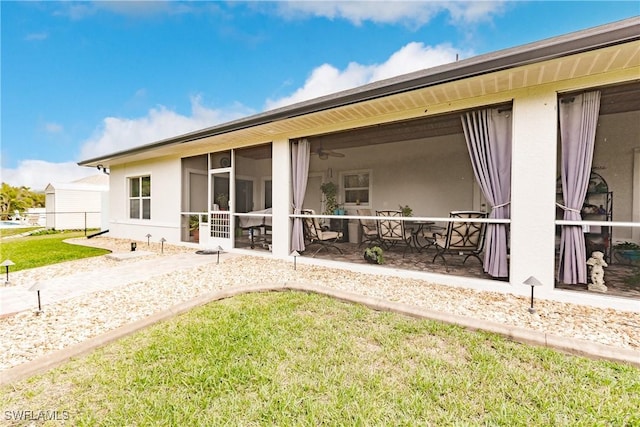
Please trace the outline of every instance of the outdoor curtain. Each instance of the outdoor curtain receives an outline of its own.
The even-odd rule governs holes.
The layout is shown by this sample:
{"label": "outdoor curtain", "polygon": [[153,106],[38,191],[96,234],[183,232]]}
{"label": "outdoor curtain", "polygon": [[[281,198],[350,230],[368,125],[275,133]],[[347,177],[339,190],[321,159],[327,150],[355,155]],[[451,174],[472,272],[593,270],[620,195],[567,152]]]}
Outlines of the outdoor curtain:
{"label": "outdoor curtain", "polygon": [[[564,211],[564,219],[578,221],[582,219],[580,213],[587,192],[591,171],[597,123],[600,106],[600,91],[593,91],[570,98],[561,100],[559,107],[560,117],[560,128],[562,152],[561,178],[564,204],[560,206]],[[560,252],[559,256],[558,281],[567,284],[587,283],[586,250],[583,229],[581,225],[563,225],[561,231]]]}
{"label": "outdoor curtain", "polygon": [[[475,177],[486,199],[491,206],[489,218],[506,219],[510,217],[511,165],[512,137],[511,111],[501,112],[497,109],[482,109],[463,114],[461,119]],[[508,264],[507,249],[508,245],[507,224],[487,224],[483,268],[485,272],[494,277],[508,277]]]}
{"label": "outdoor curtain", "polygon": [[[310,154],[310,145],[307,139],[301,139],[296,142],[292,143],[291,151],[292,159],[292,175],[293,197],[293,208],[294,214],[300,214],[302,209],[307,185]],[[303,224],[301,218],[294,218],[291,241],[291,250],[301,252],[305,250],[304,239]]]}

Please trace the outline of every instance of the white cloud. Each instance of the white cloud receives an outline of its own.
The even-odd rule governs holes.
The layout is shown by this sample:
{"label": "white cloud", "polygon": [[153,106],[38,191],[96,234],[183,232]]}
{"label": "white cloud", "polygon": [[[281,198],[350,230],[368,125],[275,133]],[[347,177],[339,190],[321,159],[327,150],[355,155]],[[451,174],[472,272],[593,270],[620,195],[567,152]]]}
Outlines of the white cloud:
{"label": "white cloud", "polygon": [[395,76],[455,61],[456,55],[465,56],[470,56],[471,52],[462,52],[447,44],[440,45],[433,47],[416,42],[411,42],[390,56],[386,62],[367,66],[352,62],[342,71],[329,64],[324,64],[314,69],[302,87],[298,89],[291,95],[275,100],[266,100],[266,109],[273,109],[359,86]]}
{"label": "white cloud", "polygon": [[97,171],[93,168],[81,167],[74,162],[68,162],[56,163],[39,160],[22,160],[15,169],[2,168],[2,181],[14,186],[24,186],[29,187],[34,191],[44,191],[45,187],[50,183],[68,183],[88,176],[95,175]]}
{"label": "white cloud", "polygon": [[[199,96],[193,96],[191,100],[191,114],[182,115],[164,106],[159,106],[150,110],[144,117],[134,118],[107,117],[90,138],[83,142],[79,155],[79,160],[86,160],[186,133],[254,114],[254,111],[240,104],[233,105],[223,109],[212,109],[205,106]],[[289,96],[279,99],[266,101],[266,108],[271,109],[351,88],[394,76],[454,61],[458,53],[462,58],[473,53],[458,50],[449,45],[427,46],[421,43],[414,42],[406,45],[390,56],[383,64],[364,65],[352,62],[345,69],[341,70],[329,64],[324,64],[313,70],[303,86],[296,90]],[[22,160],[15,169],[2,169],[2,181],[15,186],[25,185],[40,192],[49,182],[70,182],[96,173],[95,169],[77,166],[75,162],[54,163],[40,160]],[[63,131],[62,126],[52,122],[46,125],[46,129],[51,132]],[[143,90],[136,95],[144,95]]]}
{"label": "white cloud", "polygon": [[182,115],[161,106],[150,110],[146,116],[134,119],[111,117],[105,118],[101,127],[97,129],[93,136],[83,143],[80,155],[81,159],[88,159],[123,150],[212,126],[254,113],[255,112],[239,104],[233,106],[225,110],[215,110],[203,106],[200,97],[196,96],[191,98],[191,116]]}
{"label": "white cloud", "polygon": [[46,132],[51,133],[59,133],[63,131],[63,126],[57,123],[51,122],[45,124],[45,128]]}
{"label": "white cloud", "polygon": [[308,15],[333,19],[345,19],[358,26],[364,21],[370,21],[378,23],[402,23],[411,27],[420,27],[427,23],[435,16],[441,13],[449,13],[453,22],[457,24],[467,24],[487,20],[503,11],[505,1],[479,1],[475,0],[467,1],[458,0],[448,1],[326,1],[303,1],[298,0],[278,3],[280,14],[288,18],[294,18]]}
{"label": "white cloud", "polygon": [[[191,116],[181,115],[162,106],[150,110],[146,116],[134,119],[109,117],[105,119],[102,126],[81,147],[80,160],[90,159],[101,155],[123,150],[147,143],[153,142],[249,115],[256,112],[238,104],[224,110],[214,110],[202,105],[201,97],[196,96],[191,98]],[[56,163],[40,160],[29,159],[21,161],[15,169],[2,168],[1,180],[13,186],[29,186],[35,191],[43,191],[47,184],[54,182],[59,183],[69,182],[95,174],[97,169],[86,167],[80,167],[73,161]],[[47,128],[51,127],[55,130],[56,124],[48,124]]]}

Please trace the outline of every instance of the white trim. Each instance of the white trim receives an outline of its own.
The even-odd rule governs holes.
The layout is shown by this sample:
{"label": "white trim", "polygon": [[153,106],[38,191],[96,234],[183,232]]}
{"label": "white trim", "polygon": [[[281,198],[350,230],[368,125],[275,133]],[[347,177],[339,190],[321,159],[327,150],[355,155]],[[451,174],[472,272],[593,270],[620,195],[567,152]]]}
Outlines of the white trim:
{"label": "white trim", "polygon": [[[125,218],[130,221],[138,221],[144,224],[148,224],[148,221],[152,221],[153,203],[153,194],[154,194],[152,174],[151,172],[143,172],[141,173],[125,175],[125,193],[126,197]],[[145,177],[149,177],[150,185],[150,195],[148,196],[150,213],[149,211],[149,218],[142,218],[143,212],[143,207],[141,202],[140,209],[140,218],[131,218],[130,203],[132,197],[130,193],[131,188],[130,179],[143,178]],[[142,201],[144,199],[141,191],[141,195],[137,198]],[[142,180],[140,180],[140,190],[142,190]]]}
{"label": "white trim", "polygon": [[[367,208],[371,209],[373,204],[373,169],[357,169],[355,170],[347,170],[338,172],[338,203],[342,204],[345,209],[349,208],[356,209],[363,208]],[[345,192],[344,183],[343,179],[345,175],[353,175],[364,174],[368,174],[369,183],[368,188],[368,202],[359,204],[353,203],[345,203]]]}

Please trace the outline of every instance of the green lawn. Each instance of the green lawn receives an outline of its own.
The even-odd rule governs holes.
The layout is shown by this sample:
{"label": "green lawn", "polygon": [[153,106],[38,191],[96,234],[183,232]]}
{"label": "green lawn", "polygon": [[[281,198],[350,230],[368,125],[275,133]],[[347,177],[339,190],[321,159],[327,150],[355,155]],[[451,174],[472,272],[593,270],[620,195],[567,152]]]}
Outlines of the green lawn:
{"label": "green lawn", "polygon": [[0,237],[6,237],[24,233],[36,230],[42,227],[20,227],[18,228],[10,228],[0,229]]}
{"label": "green lawn", "polygon": [[3,239],[0,243],[0,252],[2,260],[9,259],[15,263],[15,266],[10,267],[10,272],[15,271],[32,268],[78,259],[103,255],[110,252],[106,250],[64,243],[63,240],[71,238],[84,237],[84,231],[74,231],[72,232],[58,232],[51,234],[35,235],[31,236],[7,239]]}
{"label": "green lawn", "polygon": [[254,425],[501,425],[510,426],[553,425],[576,426],[611,425],[640,425],[640,371],[630,366],[565,355],[551,350],[522,345],[488,333],[469,332],[459,327],[382,312],[312,294],[288,293],[250,294],[210,304],[126,338],[54,370],[1,390],[2,412],[39,408],[66,412],[70,426],[169,425],[173,426]]}

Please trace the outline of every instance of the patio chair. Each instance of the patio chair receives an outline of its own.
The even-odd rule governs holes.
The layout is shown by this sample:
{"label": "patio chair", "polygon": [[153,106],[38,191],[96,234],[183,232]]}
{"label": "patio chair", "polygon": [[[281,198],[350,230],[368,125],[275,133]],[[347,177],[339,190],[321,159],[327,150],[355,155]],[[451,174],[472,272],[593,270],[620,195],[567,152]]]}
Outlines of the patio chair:
{"label": "patio chair", "polygon": [[406,229],[403,220],[395,219],[391,219],[394,217],[402,217],[402,211],[382,210],[384,211],[376,211],[376,216],[381,217],[377,221],[378,228],[379,242],[386,250],[396,246],[398,244],[404,244],[403,259],[408,248],[413,251],[411,243],[412,239],[412,234],[410,229]]}
{"label": "patio chair", "polygon": [[[379,244],[379,237],[376,220],[370,219],[359,219],[359,222],[361,231],[362,239],[358,246],[359,247],[364,243]],[[372,213],[370,209],[357,209],[357,216],[372,216]]]}
{"label": "patio chair", "polygon": [[[482,260],[479,255],[483,250],[486,227],[486,223],[472,222],[462,222],[454,221],[448,223],[446,230],[446,234],[434,233],[434,244],[436,249],[436,253],[432,261],[435,262],[436,258],[440,257],[443,261],[447,272],[449,271],[444,254],[461,255],[465,255],[463,265],[469,257],[475,257],[482,265]],[[449,218],[486,218],[489,213],[477,211],[452,211]]]}
{"label": "patio chair", "polygon": [[308,215],[308,217],[303,218],[303,228],[305,240],[308,242],[308,246],[316,244],[321,245],[312,256],[314,256],[322,249],[329,251],[329,248],[335,248],[341,254],[343,254],[342,250],[336,245],[337,241],[342,238],[342,232],[332,231],[325,227],[321,227],[315,215],[314,210],[308,209],[303,209],[301,213],[304,215]]}

